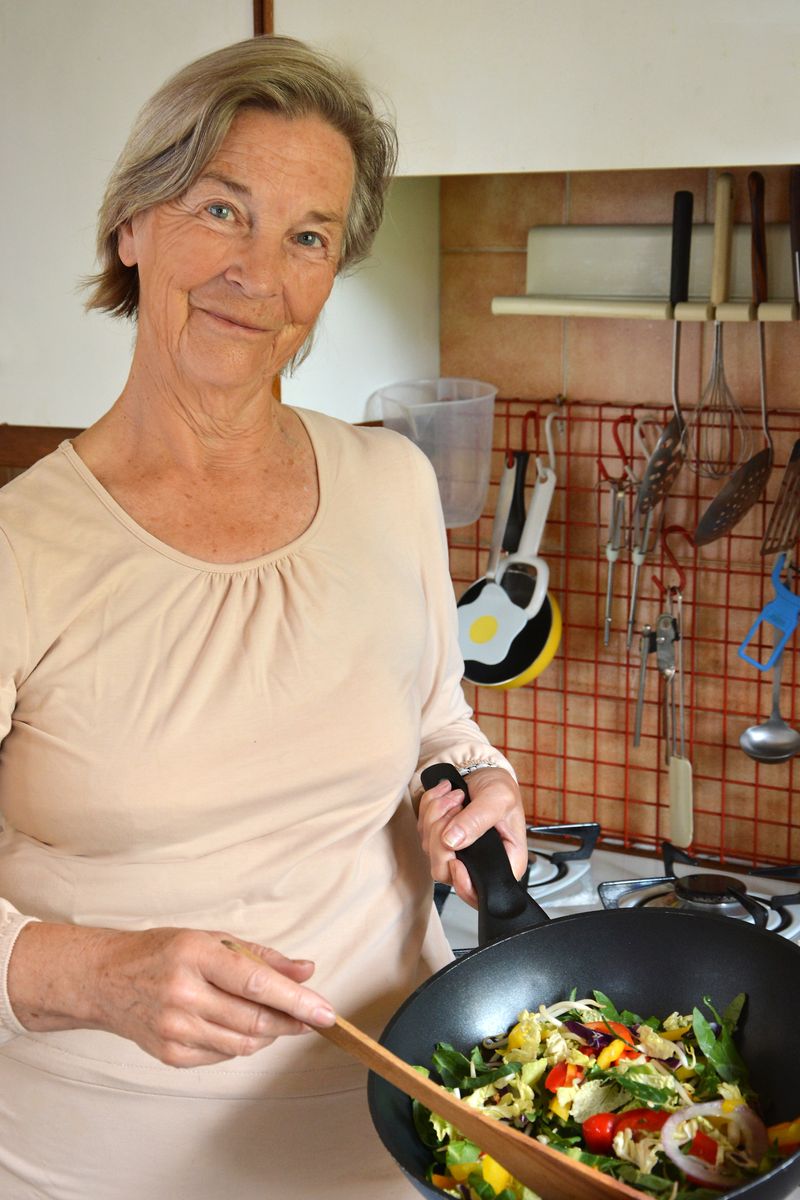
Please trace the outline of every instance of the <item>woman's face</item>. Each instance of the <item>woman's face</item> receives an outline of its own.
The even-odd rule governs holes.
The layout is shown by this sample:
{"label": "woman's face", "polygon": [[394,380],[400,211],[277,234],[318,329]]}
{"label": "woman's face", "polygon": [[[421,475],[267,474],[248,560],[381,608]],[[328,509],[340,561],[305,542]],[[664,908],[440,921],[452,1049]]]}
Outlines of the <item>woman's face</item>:
{"label": "woman's face", "polygon": [[353,156],[347,139],[320,117],[289,118],[256,109],[241,110],[217,153],[183,195],[139,213],[118,231],[120,260],[138,268],[140,286],[137,356],[144,356],[148,368],[174,383],[183,380],[196,387],[255,390],[272,379],[304,343],[331,289],[341,255],[345,221],[353,184]]}

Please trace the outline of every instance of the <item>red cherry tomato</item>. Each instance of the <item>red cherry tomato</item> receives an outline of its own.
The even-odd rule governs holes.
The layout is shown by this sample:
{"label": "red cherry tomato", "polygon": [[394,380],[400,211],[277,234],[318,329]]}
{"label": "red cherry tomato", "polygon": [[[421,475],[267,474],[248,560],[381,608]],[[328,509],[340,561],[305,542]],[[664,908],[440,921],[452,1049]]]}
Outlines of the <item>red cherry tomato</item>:
{"label": "red cherry tomato", "polygon": [[617,1118],[616,1114],[608,1112],[596,1114],[586,1119],[582,1124],[583,1137],[586,1147],[592,1154],[607,1155],[611,1153]]}
{"label": "red cherry tomato", "polygon": [[615,1131],[630,1130],[634,1135],[639,1132],[655,1132],[661,1129],[670,1115],[668,1111],[655,1110],[647,1108],[641,1108],[628,1111],[618,1116]]}

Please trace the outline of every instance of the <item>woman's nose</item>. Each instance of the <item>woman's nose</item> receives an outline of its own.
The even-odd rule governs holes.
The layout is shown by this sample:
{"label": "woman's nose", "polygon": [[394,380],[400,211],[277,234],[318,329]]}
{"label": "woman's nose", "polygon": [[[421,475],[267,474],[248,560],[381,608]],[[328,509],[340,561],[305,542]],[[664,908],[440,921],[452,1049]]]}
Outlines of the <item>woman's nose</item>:
{"label": "woman's nose", "polygon": [[225,277],[239,287],[246,295],[256,298],[264,298],[280,293],[283,286],[283,275],[285,267],[284,255],[282,246],[265,237],[252,234],[237,242],[231,261],[225,271]]}

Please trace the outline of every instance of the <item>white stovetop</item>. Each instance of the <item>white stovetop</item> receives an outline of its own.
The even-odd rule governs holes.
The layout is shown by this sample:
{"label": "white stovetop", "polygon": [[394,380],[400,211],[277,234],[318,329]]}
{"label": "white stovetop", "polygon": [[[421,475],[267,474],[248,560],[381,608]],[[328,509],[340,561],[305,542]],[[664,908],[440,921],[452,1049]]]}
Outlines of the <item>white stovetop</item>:
{"label": "white stovetop", "polygon": [[[597,893],[598,883],[617,880],[664,877],[664,863],[658,858],[603,848],[596,849],[588,860],[571,860],[566,878],[531,889],[531,894],[552,918],[602,908]],[[442,916],[444,928],[453,949],[468,949],[477,945],[478,918],[476,912],[451,893],[445,901]],[[747,867],[740,869],[735,865],[727,865],[723,868],[707,866],[701,867],[677,864],[675,869],[678,876],[707,870],[730,875],[743,882],[752,896],[768,897],[800,890],[800,881],[791,882],[747,875]],[[800,906],[794,906],[793,921],[784,933],[800,943]],[[559,847],[552,841],[529,839],[531,848],[551,850],[565,847],[562,842]],[[536,879],[537,871],[534,867],[531,878]]]}

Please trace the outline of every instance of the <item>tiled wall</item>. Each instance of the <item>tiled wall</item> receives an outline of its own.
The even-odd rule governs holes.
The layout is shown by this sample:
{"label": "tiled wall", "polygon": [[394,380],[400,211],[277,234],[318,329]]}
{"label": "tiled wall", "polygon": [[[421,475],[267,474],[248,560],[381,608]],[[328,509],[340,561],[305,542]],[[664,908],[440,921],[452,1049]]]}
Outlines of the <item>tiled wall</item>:
{"label": "tiled wall", "polygon": [[[441,373],[491,380],[505,399],[523,402],[504,407],[497,434],[492,481],[498,479],[510,418],[561,394],[588,431],[599,429],[605,453],[613,413],[651,409],[663,421],[669,414],[672,325],[666,322],[491,315],[492,297],[524,293],[527,231],[534,225],[564,224],[671,223],[674,191],[686,188],[694,193],[694,221],[712,223],[715,171],[674,171],[451,177],[441,183]],[[661,770],[637,780],[637,755],[629,753],[631,697],[639,661],[616,640],[606,651],[590,629],[602,619],[604,493],[597,489],[596,449],[588,448],[575,424],[571,430],[570,503],[561,484],[543,548],[565,558],[553,579],[568,592],[567,633],[555,664],[532,685],[515,693],[472,688],[474,702],[489,735],[508,746],[521,775],[529,815],[538,820],[598,819],[614,834],[647,847],[669,833]],[[797,765],[757,766],[738,749],[738,732],[751,720],[769,713],[769,679],[738,661],[734,648],[770,592],[768,569],[773,563],[759,557],[760,540],[791,444],[800,434],[800,322],[766,326],[768,400],[780,433],[776,466],[765,498],[731,537],[698,552],[683,544],[678,551],[687,573],[687,637],[694,639],[689,720],[696,777],[696,847],[747,858],[800,858],[800,770]],[[725,371],[732,390],[749,415],[759,449],[757,337],[753,325],[731,323],[725,330]],[[711,350],[710,327],[686,323],[682,335],[680,393],[685,407],[696,405],[707,377]],[[484,518],[470,530],[452,531],[453,572],[458,590],[483,570],[495,490],[492,486]],[[664,523],[680,522],[690,527],[721,485],[698,478],[686,469],[664,509]],[[788,220],[789,168],[765,168],[767,223]],[[787,650],[782,707],[785,716],[800,726],[800,675],[795,658],[796,638]],[[749,223],[747,169],[735,170],[735,222]],[[618,734],[627,744],[599,773],[592,759]],[[720,712],[720,672],[731,712]],[[644,600],[657,603],[648,571]],[[585,711],[588,719],[572,723],[569,714]]]}

